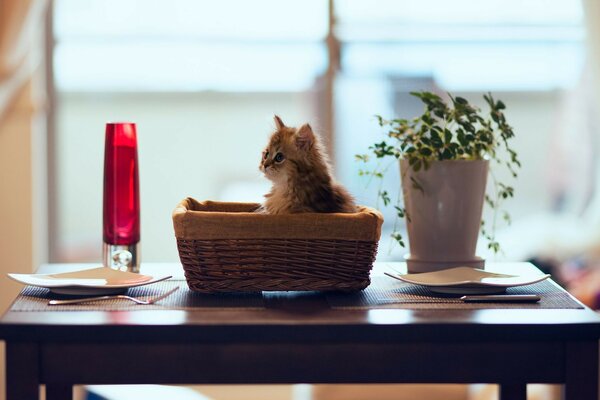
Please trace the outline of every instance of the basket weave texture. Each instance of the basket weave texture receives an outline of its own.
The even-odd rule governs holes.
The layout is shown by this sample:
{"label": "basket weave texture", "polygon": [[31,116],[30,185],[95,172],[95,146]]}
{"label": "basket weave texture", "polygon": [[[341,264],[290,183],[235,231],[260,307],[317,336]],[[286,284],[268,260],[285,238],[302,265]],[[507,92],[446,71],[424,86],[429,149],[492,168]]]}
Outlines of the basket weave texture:
{"label": "basket weave texture", "polygon": [[311,213],[284,215],[269,215],[254,212],[261,205],[254,203],[229,203],[208,201],[200,202],[188,197],[181,202],[173,212],[173,220],[179,253],[189,288],[194,291],[206,293],[230,292],[285,291],[355,291],[364,289],[370,282],[369,274],[375,259],[383,219],[379,211],[361,206],[359,212],[350,214],[336,213]]}

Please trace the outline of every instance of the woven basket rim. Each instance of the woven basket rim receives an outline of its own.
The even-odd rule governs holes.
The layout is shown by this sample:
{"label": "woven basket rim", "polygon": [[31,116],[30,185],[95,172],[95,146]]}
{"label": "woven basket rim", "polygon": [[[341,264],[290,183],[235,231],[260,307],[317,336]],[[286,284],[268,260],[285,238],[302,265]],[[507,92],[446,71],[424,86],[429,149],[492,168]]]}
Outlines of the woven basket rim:
{"label": "woven basket rim", "polygon": [[[376,209],[362,205],[357,206],[359,211],[352,213],[324,213],[312,212],[293,214],[284,214],[274,215],[259,213],[252,211],[258,209],[261,205],[260,203],[248,202],[226,202],[207,200],[201,201],[188,197],[178,204],[173,212],[173,216],[177,215],[190,213],[195,214],[204,214],[230,216],[235,216],[244,215],[251,216],[258,219],[262,218],[287,220],[290,217],[300,216],[303,218],[320,218],[324,215],[330,215],[342,218],[351,218],[357,215],[362,215],[366,214],[375,215],[383,219],[381,212]],[[244,208],[248,209],[248,211],[224,211],[209,210],[212,208],[222,207],[230,206]],[[196,209],[203,207],[207,209]]]}
{"label": "woven basket rim", "polygon": [[259,203],[244,203],[207,201],[201,202],[189,197],[180,202],[172,213],[175,235],[179,239],[266,239],[273,238],[296,239],[337,239],[371,241],[378,241],[380,236],[383,218],[380,212],[369,207],[361,206],[359,212],[353,213],[310,213],[279,215],[273,215],[251,212],[259,207]]}

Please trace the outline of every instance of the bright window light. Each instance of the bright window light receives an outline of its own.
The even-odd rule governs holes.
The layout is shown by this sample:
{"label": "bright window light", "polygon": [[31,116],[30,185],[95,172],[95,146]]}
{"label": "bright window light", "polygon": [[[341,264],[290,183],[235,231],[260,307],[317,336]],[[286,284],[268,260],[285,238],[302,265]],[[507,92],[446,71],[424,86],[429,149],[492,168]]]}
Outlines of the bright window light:
{"label": "bright window light", "polygon": [[57,42],[54,56],[56,85],[59,91],[83,92],[87,91],[108,92],[183,92],[206,91],[242,92],[297,92],[309,89],[317,77],[325,70],[327,53],[323,43],[327,30],[327,2],[318,0],[283,2],[272,0],[243,1],[171,0],[150,1],[146,0],[57,0],[55,8],[55,35]]}

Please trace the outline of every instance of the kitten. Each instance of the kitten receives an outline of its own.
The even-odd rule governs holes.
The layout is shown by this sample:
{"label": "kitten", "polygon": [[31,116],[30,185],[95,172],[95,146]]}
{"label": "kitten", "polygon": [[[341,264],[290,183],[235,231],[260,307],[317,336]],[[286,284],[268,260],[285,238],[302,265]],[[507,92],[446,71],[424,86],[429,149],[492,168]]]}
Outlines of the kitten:
{"label": "kitten", "polygon": [[262,155],[260,169],[273,184],[271,191],[265,196],[266,200],[259,211],[271,214],[284,214],[308,212],[334,212],[351,213],[357,211],[353,200],[345,188],[335,182],[331,173],[329,163],[322,150],[319,142],[310,125],[305,124],[298,128],[287,127],[278,116],[274,116],[276,131],[272,134],[268,144]]}

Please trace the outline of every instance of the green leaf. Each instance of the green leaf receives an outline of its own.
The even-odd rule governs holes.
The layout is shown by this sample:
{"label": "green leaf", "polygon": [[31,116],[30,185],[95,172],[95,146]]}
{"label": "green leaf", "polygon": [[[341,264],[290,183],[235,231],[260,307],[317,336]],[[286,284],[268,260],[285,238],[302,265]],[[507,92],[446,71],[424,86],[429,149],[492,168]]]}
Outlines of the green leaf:
{"label": "green leaf", "polygon": [[444,109],[438,108],[434,110],[434,115],[441,119],[444,119],[446,114]]}
{"label": "green leaf", "polygon": [[406,214],[406,213],[405,209],[398,206],[394,206],[397,212],[397,216],[400,218],[404,218]]}
{"label": "green leaf", "polygon": [[432,154],[432,150],[430,148],[426,147],[421,147],[423,148],[419,149],[419,153],[424,156],[430,156]]}
{"label": "green leaf", "polygon": [[377,158],[383,158],[387,156],[393,156],[395,151],[393,146],[389,145],[384,141],[382,141],[382,142],[374,144],[374,145],[370,147],[373,151]]}
{"label": "green leaf", "polygon": [[509,225],[513,222],[512,221],[510,215],[509,216],[508,212],[504,211],[502,216],[504,221]]}
{"label": "green leaf", "polygon": [[496,254],[499,252],[500,248],[500,244],[496,241],[490,241],[488,244],[488,248],[490,249]]}
{"label": "green leaf", "polygon": [[442,153],[442,159],[450,160],[454,158],[453,152],[449,149],[451,148],[446,148]]}
{"label": "green leaf", "polygon": [[398,232],[394,232],[390,235],[391,237],[391,238],[395,240],[401,247],[405,247],[405,244],[404,244],[402,235]]}
{"label": "green leaf", "polygon": [[444,134],[444,139],[445,143],[450,143],[452,139],[452,133],[449,129],[445,129]]}
{"label": "green leaf", "polygon": [[431,144],[434,149],[439,149],[443,147],[444,145],[444,143],[440,140],[442,139],[432,139]]}
{"label": "green leaf", "polygon": [[391,200],[387,191],[383,190],[378,192],[379,197],[381,198],[385,206],[387,206],[390,202]]}
{"label": "green leaf", "polygon": [[462,129],[458,129],[460,130],[457,130],[457,138],[459,142],[462,146],[466,146],[468,143],[465,133]]}

